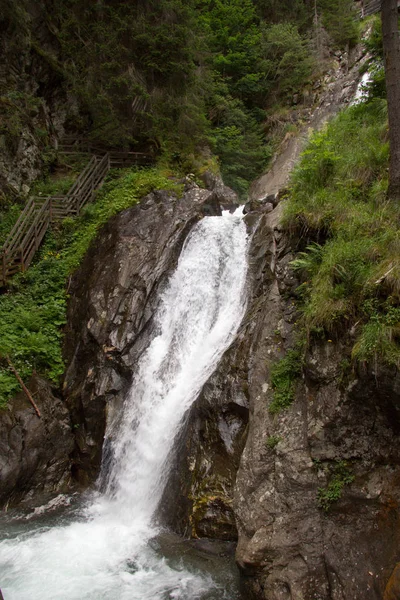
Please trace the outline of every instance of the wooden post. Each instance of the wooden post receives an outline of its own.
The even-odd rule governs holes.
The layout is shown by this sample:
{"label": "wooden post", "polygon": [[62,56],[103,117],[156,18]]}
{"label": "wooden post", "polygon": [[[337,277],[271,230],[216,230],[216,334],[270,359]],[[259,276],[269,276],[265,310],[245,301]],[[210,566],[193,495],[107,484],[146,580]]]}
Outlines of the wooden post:
{"label": "wooden post", "polygon": [[22,388],[36,412],[37,415],[40,419],[41,415],[39,409],[33,399],[33,398],[28,389],[25,385],[16,369],[8,356],[6,356],[6,360],[11,370],[20,384]]}
{"label": "wooden post", "polygon": [[34,238],[35,244],[35,251],[39,250],[38,249],[38,238],[37,225],[37,221],[35,220]]}
{"label": "wooden post", "polygon": [[25,271],[25,267],[24,258],[23,249],[21,245],[20,250],[20,255],[21,267],[21,271],[23,272]]}
{"label": "wooden post", "polygon": [[[3,253],[2,259],[3,277],[3,284],[6,285],[7,273],[7,263],[6,250],[4,250]],[[1,597],[0,599],[1,600]]]}

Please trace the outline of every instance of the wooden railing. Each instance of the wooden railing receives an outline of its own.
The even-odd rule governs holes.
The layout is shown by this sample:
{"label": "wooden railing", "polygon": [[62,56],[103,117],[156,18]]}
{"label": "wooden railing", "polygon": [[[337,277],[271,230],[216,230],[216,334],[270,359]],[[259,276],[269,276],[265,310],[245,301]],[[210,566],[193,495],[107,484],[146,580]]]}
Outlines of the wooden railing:
{"label": "wooden railing", "polygon": [[90,140],[86,138],[75,138],[72,136],[65,136],[59,144],[58,151],[61,154],[84,154],[88,153],[100,156],[107,152],[110,157],[111,168],[119,168],[137,165],[150,165],[154,163],[155,159],[154,155],[149,153],[129,151],[109,150],[106,146],[99,143],[94,143]]}
{"label": "wooden railing", "polygon": [[110,168],[110,157],[108,153],[101,157],[93,156],[88,164],[70,189],[66,196],[51,196],[45,199],[31,198],[28,202],[6,240],[0,252],[0,285],[6,285],[9,278],[20,271],[25,271],[30,264],[43,239],[46,232],[51,224],[68,216],[78,215],[84,205],[92,200],[94,193],[104,180]]}
{"label": "wooden railing", "polygon": [[[382,0],[363,0],[365,1],[361,2],[361,6],[360,17],[363,18],[367,17],[380,11],[381,10]],[[397,4],[400,9],[400,0],[398,0]]]}
{"label": "wooden railing", "polygon": [[364,18],[380,11],[381,9],[381,0],[364,0],[364,2],[362,2],[361,14],[361,18]]}

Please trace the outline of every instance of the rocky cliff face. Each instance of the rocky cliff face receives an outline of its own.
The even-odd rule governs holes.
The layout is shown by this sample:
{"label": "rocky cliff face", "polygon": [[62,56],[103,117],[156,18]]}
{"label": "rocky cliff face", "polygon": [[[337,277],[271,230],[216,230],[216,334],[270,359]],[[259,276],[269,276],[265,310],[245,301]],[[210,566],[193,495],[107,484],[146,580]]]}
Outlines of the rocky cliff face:
{"label": "rocky cliff face", "polygon": [[0,508],[23,501],[37,500],[44,495],[54,494],[67,489],[70,483],[70,455],[75,445],[68,411],[63,402],[55,395],[47,382],[37,377],[32,377],[29,387],[41,414],[41,419],[37,415],[22,391],[11,403],[9,409],[0,413]]}
{"label": "rocky cliff face", "polygon": [[[237,385],[247,386],[249,407],[248,433],[235,484],[233,506],[239,533],[237,561],[249,583],[249,593],[266,600],[297,599],[342,600],[381,599],[392,569],[400,558],[398,530],[400,484],[398,421],[400,403],[398,372],[370,371],[349,372],[343,360],[346,353],[346,341],[320,343],[312,347],[307,356],[292,406],[276,415],[271,414],[269,407],[273,398],[270,375],[271,365],[291,347],[296,336],[296,312],[294,297],[297,282],[290,270],[291,247],[279,229],[279,207],[262,217],[254,234],[250,257],[252,273],[252,293],[244,326],[249,352],[243,357],[246,364],[245,377],[237,375]],[[341,478],[339,499],[335,501],[334,486]],[[320,498],[329,496],[324,508]],[[236,351],[234,346],[229,352],[234,355]]]}
{"label": "rocky cliff face", "polygon": [[70,290],[69,323],[66,334],[66,356],[68,367],[65,379],[64,390],[76,433],[77,442],[73,460],[73,473],[82,484],[94,479],[100,466],[107,411],[117,409],[131,381],[131,374],[137,359],[151,341],[152,321],[160,293],[176,264],[183,242],[194,223],[207,214],[221,214],[216,194],[190,183],[181,199],[162,191],[151,193],[139,205],[121,213],[110,221],[90,250],[72,282]]}
{"label": "rocky cliff face", "polygon": [[[190,414],[176,449],[176,464],[162,503],[161,518],[180,532],[199,537],[238,539],[237,558],[250,597],[269,600],[343,600],[380,599],[394,567],[399,560],[398,505],[400,498],[399,431],[400,388],[397,372],[362,370],[355,372],[342,360],[346,353],[346,340],[315,343],[306,356],[293,405],[278,414],[272,414],[271,366],[292,347],[297,335],[296,279],[289,266],[294,256],[291,244],[280,227],[281,205],[255,203],[246,217],[251,236],[248,310],[237,337],[201,393]],[[73,457],[75,474],[82,483],[91,480],[98,471],[107,410],[117,409],[130,382],[130,372],[149,339],[158,295],[177,260],[184,239],[193,223],[203,215],[218,211],[211,193],[193,186],[180,201],[159,192],[150,195],[141,205],[119,215],[107,226],[72,283],[67,353],[70,363],[64,387],[78,440]],[[390,590],[397,584],[394,573]]]}
{"label": "rocky cliff face", "polygon": [[[170,524],[193,535],[232,539],[238,536],[237,561],[246,583],[247,596],[260,600],[344,600],[381,599],[392,571],[400,557],[398,528],[400,491],[399,384],[397,371],[351,370],[343,357],[347,355],[346,340],[315,343],[307,354],[293,404],[278,414],[272,414],[269,409],[272,401],[271,368],[293,345],[296,338],[297,313],[295,299],[298,283],[290,268],[293,255],[290,243],[280,228],[281,205],[273,210],[266,206],[249,213],[246,218],[252,234],[248,309],[237,338],[206,385],[193,410],[179,446],[177,468],[171,483],[175,501],[178,493],[182,498],[174,518],[168,489],[165,500]],[[385,598],[398,593],[398,568],[390,579]]]}
{"label": "rocky cliff face", "polygon": [[0,16],[0,50],[2,58],[0,66],[0,193],[22,197],[28,194],[32,182],[40,176],[44,168],[54,162],[57,140],[64,134],[64,125],[67,118],[78,115],[77,101],[67,89],[66,81],[58,63],[60,52],[59,43],[47,19],[44,5],[40,3],[28,3],[10,11],[11,4],[6,1]]}
{"label": "rocky cliff face", "polygon": [[[315,342],[306,356],[291,407],[272,415],[271,367],[292,347],[297,335],[296,279],[289,265],[294,256],[291,244],[280,227],[281,204],[251,204],[246,219],[251,237],[249,256],[249,294],[247,311],[234,344],[228,349],[191,411],[176,448],[177,460],[164,499],[160,517],[178,531],[197,537],[238,540],[237,561],[247,588],[247,596],[262,600],[378,600],[394,598],[398,590],[400,478],[400,381],[397,371],[365,369],[354,371],[345,362],[347,340]],[[67,372],[63,389],[69,411],[41,380],[31,384],[44,419],[39,420],[22,395],[3,416],[0,424],[2,503],[33,498],[39,493],[61,491],[69,482],[72,452],[72,473],[83,485],[93,480],[99,471],[107,411],[117,410],[128,388],[135,363],[151,339],[152,321],[160,291],[174,268],[183,242],[193,224],[205,214],[218,214],[221,189],[214,193],[191,184],[180,199],[163,192],[153,192],[139,205],[117,216],[104,228],[70,285],[71,298],[66,343]]]}

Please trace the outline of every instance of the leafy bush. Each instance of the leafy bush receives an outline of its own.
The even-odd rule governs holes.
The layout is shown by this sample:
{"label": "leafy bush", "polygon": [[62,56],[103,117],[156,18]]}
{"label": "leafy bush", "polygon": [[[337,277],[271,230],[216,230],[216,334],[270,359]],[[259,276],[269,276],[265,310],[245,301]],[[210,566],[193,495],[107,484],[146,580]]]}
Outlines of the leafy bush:
{"label": "leafy bush", "polygon": [[353,46],[358,42],[359,36],[359,30],[356,17],[356,9],[353,0],[337,0],[333,2],[330,0],[317,0],[318,8],[322,10],[323,23],[327,31],[337,46],[343,49],[348,45]]}

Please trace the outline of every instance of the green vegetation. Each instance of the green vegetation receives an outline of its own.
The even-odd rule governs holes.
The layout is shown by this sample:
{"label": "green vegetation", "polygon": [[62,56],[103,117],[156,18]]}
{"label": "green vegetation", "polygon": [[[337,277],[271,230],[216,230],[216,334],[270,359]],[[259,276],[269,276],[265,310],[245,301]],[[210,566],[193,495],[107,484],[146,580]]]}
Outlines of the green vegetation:
{"label": "green vegetation", "polygon": [[273,391],[273,399],[269,407],[269,411],[274,415],[291,405],[295,397],[296,387],[297,382],[301,374],[303,351],[303,344],[299,343],[296,347],[288,351],[284,357],[273,365],[271,369],[271,383]]}
{"label": "green vegetation", "polygon": [[357,40],[358,26],[354,17],[353,0],[318,0],[315,6],[303,0],[277,2],[273,0],[155,0],[125,2],[121,0],[83,3],[76,0],[54,0],[50,10],[43,0],[35,3],[35,11],[27,0],[7,1],[0,17],[0,25],[9,40],[9,63],[17,51],[30,55],[30,60],[41,65],[51,85],[33,93],[26,91],[32,88],[12,80],[0,91],[0,135],[5,134],[9,148],[16,144],[22,131],[28,129],[40,142],[46,164],[51,165],[55,158],[49,148],[49,134],[44,116],[44,108],[50,88],[56,87],[78,100],[79,111],[67,104],[67,130],[90,137],[93,141],[126,148],[153,149],[177,164],[184,162],[190,172],[190,163],[208,147],[219,156],[223,175],[228,183],[244,196],[249,184],[265,167],[275,148],[266,136],[270,114],[291,105],[293,97],[321,73],[320,38],[331,47],[343,48]]}
{"label": "green vegetation", "polygon": [[[14,277],[10,291],[0,297],[0,357],[9,356],[23,379],[27,380],[34,371],[45,376],[56,384],[64,370],[61,350],[62,336],[62,328],[66,321],[67,281],[69,277],[78,266],[101,226],[115,214],[131,206],[153,189],[168,189],[179,193],[182,189],[155,169],[121,171],[116,173],[104,185],[93,204],[88,205],[77,219],[64,219],[59,230],[55,230],[48,237],[37,260],[26,273]],[[3,360],[0,362],[0,406],[4,407],[8,399],[18,391],[19,385]]]}
{"label": "green vegetation", "polygon": [[274,435],[269,435],[266,441],[266,445],[269,449],[274,450],[282,438],[280,436]]}
{"label": "green vegetation", "polygon": [[[76,0],[54,0],[50,12],[47,4],[40,0],[33,9],[28,0],[5,0],[0,26],[8,41],[6,61],[12,65],[19,54],[28,57],[43,75],[43,86],[30,85],[28,72],[24,81],[14,77],[0,84],[0,143],[15,149],[23,131],[39,141],[44,169],[52,170],[56,162],[45,109],[54,90],[78,102],[66,103],[68,131],[88,137],[97,144],[144,150],[152,149],[161,156],[161,164],[170,169],[196,173],[211,151],[219,157],[220,168],[226,182],[244,196],[250,182],[264,169],[279,139],[268,136],[272,115],[289,114],[296,96],[321,73],[320,41],[328,37],[330,47],[343,49],[358,39],[352,0],[305,2],[301,0],[153,0],[127,3],[120,0],[83,3]],[[61,332],[65,320],[66,280],[78,265],[101,225],[112,215],[130,205],[152,187],[170,187],[174,184],[154,170],[127,172],[105,184],[95,204],[88,206],[78,220],[67,220],[48,237],[38,259],[26,274],[15,277],[10,292],[0,297],[0,356],[9,355],[25,380],[35,369],[56,382],[62,371]],[[327,148],[323,132],[309,152],[310,165],[299,169],[287,221],[291,229],[306,231],[307,243],[317,242],[321,245],[311,262],[309,280],[326,264],[325,252],[334,237],[328,230],[333,222],[332,209],[316,211],[314,205],[305,217],[303,184],[318,177],[310,195],[323,204],[323,189],[339,177],[337,193],[338,199],[349,180],[333,141]],[[386,155],[384,113],[377,104],[363,137],[373,173],[357,172],[351,193],[364,206],[384,196]],[[270,410],[276,412],[292,403],[295,383],[300,374],[302,349],[294,348],[272,368],[271,378],[274,395]],[[378,305],[363,304],[364,343],[356,347],[359,357],[373,354],[368,327],[382,330],[381,346],[392,332],[396,301],[392,293],[389,307],[378,298]],[[365,302],[376,296],[361,293],[359,282],[368,270],[367,257],[371,250],[359,240],[361,258],[357,259],[357,284],[344,256],[340,284],[335,282],[337,298],[335,322],[349,318],[340,312],[342,296],[355,286]],[[5,239],[21,208],[6,196],[0,197],[0,243]],[[325,331],[330,327],[318,313],[310,285],[304,296],[307,326]],[[55,182],[53,177],[34,186],[33,194],[66,193],[75,171]],[[17,384],[4,364],[0,371],[0,398],[8,398],[15,392]],[[378,129],[382,145],[374,145],[367,138]],[[396,272],[396,266],[388,274],[378,271],[386,284]],[[347,196],[331,202],[341,212]],[[357,207],[354,212],[360,222],[362,214]],[[368,200],[360,198],[368,187]]]}
{"label": "green vegetation", "polygon": [[373,99],[344,111],[321,132],[313,136],[292,179],[290,199],[287,204],[284,219],[287,228],[307,246],[292,264],[303,274],[304,281],[300,291],[303,299],[303,318],[309,337],[317,332],[328,337],[340,337],[353,326],[356,335],[352,358],[364,361],[373,359],[392,364],[399,364],[400,354],[400,233],[399,225],[400,210],[397,204],[386,201],[388,154],[386,104],[384,100]]}
{"label": "green vegetation", "polygon": [[323,25],[337,47],[343,49],[348,45],[352,46],[356,44],[359,38],[358,24],[355,18],[356,7],[353,0],[337,0],[333,2],[330,0],[319,0],[317,4],[321,12]]}
{"label": "green vegetation", "polygon": [[[342,460],[327,466],[324,469],[330,479],[326,487],[318,488],[317,501],[319,507],[326,512],[328,512],[334,503],[338,501],[342,496],[343,487],[350,484],[354,481],[354,476],[351,471],[347,462]],[[315,463],[315,467],[320,468],[322,463]]]}

